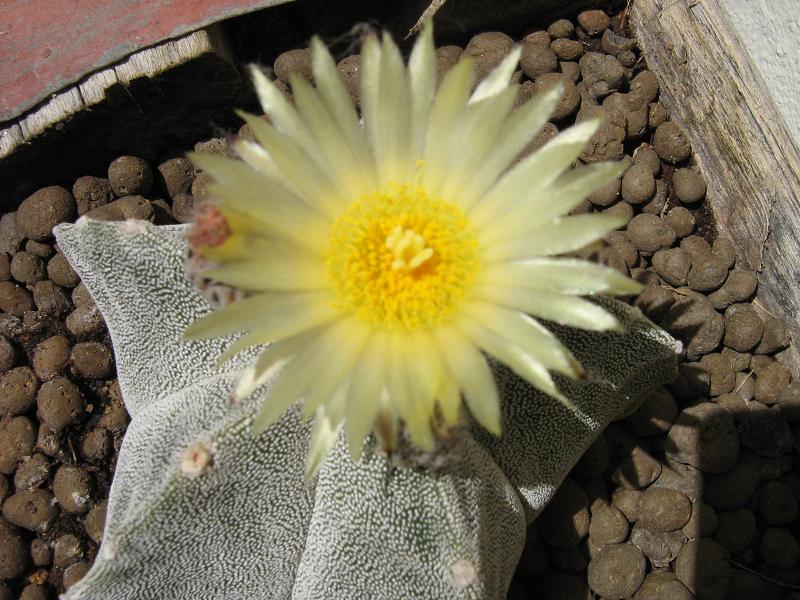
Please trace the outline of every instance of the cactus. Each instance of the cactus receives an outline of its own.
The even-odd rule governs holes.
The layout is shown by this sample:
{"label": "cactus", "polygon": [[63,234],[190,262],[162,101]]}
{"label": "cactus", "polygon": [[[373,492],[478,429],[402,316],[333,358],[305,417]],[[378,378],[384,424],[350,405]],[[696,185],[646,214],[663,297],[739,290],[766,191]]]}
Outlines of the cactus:
{"label": "cactus", "polygon": [[586,368],[589,377],[582,380],[558,379],[559,386],[579,409],[574,414],[499,366],[495,369],[503,404],[503,436],[496,439],[480,430],[464,431],[452,438],[444,464],[435,467],[401,466],[368,449],[357,463],[351,459],[345,440],[339,438],[312,482],[303,476],[311,429],[295,407],[261,435],[253,437],[249,426],[263,389],[237,405],[231,403],[231,393],[241,369],[258,349],[219,368],[214,361],[232,338],[189,342],[180,340],[184,328],[211,307],[185,275],[185,244],[182,227],[157,227],[141,222],[108,223],[82,219],[77,224],[58,226],[56,233],[60,247],[82,278],[105,318],[113,341],[122,392],[132,419],[120,453],[109,502],[104,537],[96,562],[85,578],[66,593],[68,600],[312,598],[503,598],[524,545],[526,527],[547,503],[566,474],[599,432],[622,412],[628,412],[653,387],[671,379],[677,371],[673,340],[628,306],[609,299],[595,299],[627,326],[627,334],[590,332],[551,326]]}

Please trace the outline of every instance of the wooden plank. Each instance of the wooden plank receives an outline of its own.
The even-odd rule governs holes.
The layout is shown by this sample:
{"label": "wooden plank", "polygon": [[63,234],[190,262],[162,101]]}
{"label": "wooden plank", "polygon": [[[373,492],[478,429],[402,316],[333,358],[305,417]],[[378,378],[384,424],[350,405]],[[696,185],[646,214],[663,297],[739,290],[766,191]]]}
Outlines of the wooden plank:
{"label": "wooden plank", "polygon": [[[800,340],[800,156],[758,71],[736,33],[720,0],[633,0],[630,13],[631,23],[650,68],[657,75],[661,89],[661,100],[669,109],[673,120],[681,126],[691,141],[695,157],[708,181],[708,196],[721,231],[732,239],[740,252],[740,258],[759,274],[758,301],[768,312],[785,319],[790,326],[794,341]],[[791,348],[787,361],[795,378],[800,377],[800,362],[796,348]]]}
{"label": "wooden plank", "polygon": [[293,0],[132,0],[17,0],[10,2],[0,2],[0,93],[0,122],[12,120],[43,101],[50,95],[81,79],[87,74],[107,66],[138,50],[167,39],[179,37],[218,21],[263,8],[289,2]]}
{"label": "wooden plank", "polygon": [[137,154],[155,161],[167,150],[181,147],[198,138],[211,135],[215,126],[233,122],[233,109],[250,104],[250,87],[240,71],[220,27],[213,26],[135,53],[120,63],[92,75],[81,82],[53,95],[47,102],[0,130],[0,189],[5,190],[0,200],[0,208],[11,209],[35,187],[52,184],[71,185],[71,178],[86,174],[102,174],[110,160],[122,153]]}

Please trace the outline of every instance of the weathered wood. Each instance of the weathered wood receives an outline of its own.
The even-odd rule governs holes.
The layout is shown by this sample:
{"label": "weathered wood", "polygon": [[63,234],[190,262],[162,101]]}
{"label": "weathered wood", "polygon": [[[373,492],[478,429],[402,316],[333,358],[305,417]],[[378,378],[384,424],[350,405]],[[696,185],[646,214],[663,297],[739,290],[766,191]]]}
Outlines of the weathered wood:
{"label": "weathered wood", "polygon": [[[740,251],[740,258],[759,274],[758,301],[767,311],[788,320],[795,342],[800,340],[800,156],[757,69],[736,34],[726,12],[718,0],[633,0],[629,17],[650,69],[657,75],[661,90],[661,101],[669,108],[673,120],[681,126],[691,141],[695,157],[708,181],[708,196],[721,232],[729,236]],[[787,359],[796,379],[800,375],[800,362],[795,348]]]}
{"label": "weathered wood", "polygon": [[53,96],[48,102],[0,130],[0,208],[10,209],[37,186],[52,184],[69,184],[71,178],[85,174],[102,174],[110,160],[120,153],[137,154],[150,159],[158,159],[161,153],[213,132],[215,125],[230,123],[235,108],[249,103],[249,84],[241,74],[220,28],[213,26],[138,52],[118,64],[90,76],[83,81]]}
{"label": "weathered wood", "polygon": [[266,7],[293,1],[288,0],[104,0],[16,0],[12,2],[0,2],[0,90],[0,122],[16,118],[48,97],[91,73],[122,59],[127,55],[170,38],[182,36],[221,20]]}

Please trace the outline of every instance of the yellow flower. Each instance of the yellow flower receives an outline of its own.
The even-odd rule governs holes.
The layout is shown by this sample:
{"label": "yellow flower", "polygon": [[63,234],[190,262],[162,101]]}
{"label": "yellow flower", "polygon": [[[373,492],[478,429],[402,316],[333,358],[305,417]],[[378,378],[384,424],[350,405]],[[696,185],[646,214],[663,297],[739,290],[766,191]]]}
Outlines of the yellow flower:
{"label": "yellow flower", "polygon": [[492,355],[540,390],[570,406],[556,387],[550,371],[577,378],[583,371],[574,357],[536,318],[601,332],[619,327],[613,316],[580,295],[636,293],[640,286],[614,270],[575,258],[553,258],[589,245],[624,223],[617,217],[602,214],[568,215],[589,193],[620,175],[624,166],[611,162],[569,169],[599,124],[591,120],[571,127],[536,152],[515,163],[515,159],[548,118],[562,90],[552,89],[511,112],[519,85],[508,84],[520,56],[517,48],[471,94],[473,62],[466,57],[446,74],[438,88],[432,29],[426,26],[413,48],[407,69],[390,36],[365,38],[361,55],[361,120],[327,49],[317,38],[312,41],[312,68],[316,89],[299,76],[292,80],[294,107],[260,70],[252,70],[256,91],[270,121],[243,114],[258,143],[240,140],[234,145],[242,161],[197,153],[192,159],[215,180],[207,189],[220,201],[200,218],[194,236],[204,257],[216,264],[205,276],[248,292],[249,296],[191,324],[186,337],[198,339],[245,332],[221,358],[225,359],[250,346],[270,343],[243,375],[234,394],[244,398],[270,378],[274,380],[252,425],[261,433],[299,398],[306,416],[314,418],[308,471],[313,474],[344,426],[352,454],[359,456],[365,436],[374,431],[389,448],[402,429],[420,449],[432,449],[435,427],[457,424],[463,397],[473,417],[495,435],[502,431],[498,393],[484,353]]}

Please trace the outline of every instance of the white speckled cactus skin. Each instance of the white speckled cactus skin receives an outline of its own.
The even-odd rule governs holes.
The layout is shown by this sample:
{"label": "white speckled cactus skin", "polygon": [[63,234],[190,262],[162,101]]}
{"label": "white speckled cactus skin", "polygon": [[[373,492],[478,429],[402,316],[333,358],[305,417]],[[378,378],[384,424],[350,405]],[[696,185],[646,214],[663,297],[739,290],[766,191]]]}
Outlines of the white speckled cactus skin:
{"label": "white speckled cactus skin", "polygon": [[[341,439],[311,485],[303,477],[310,428],[291,410],[262,436],[252,437],[248,424],[261,394],[233,406],[229,396],[246,356],[218,369],[214,361],[231,339],[184,343],[179,339],[185,327],[210,306],[184,275],[185,244],[178,228],[158,228],[140,222],[108,223],[84,220],[55,230],[60,247],[84,281],[106,319],[113,340],[122,391],[132,419],[120,453],[100,555],[88,575],[65,595],[69,600],[338,599],[504,598],[524,542],[525,528],[551,498],[560,482],[602,428],[654,386],[675,377],[673,340],[620,302],[602,300],[630,328],[627,335],[592,333],[554,327],[590,374],[588,380],[559,382],[583,413],[577,417],[500,367],[496,369],[504,405],[504,435],[498,440],[478,430],[457,440],[458,459],[440,472],[389,466],[383,458],[368,452],[360,463],[353,463]],[[196,462],[186,462],[189,447],[200,449]]]}

